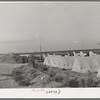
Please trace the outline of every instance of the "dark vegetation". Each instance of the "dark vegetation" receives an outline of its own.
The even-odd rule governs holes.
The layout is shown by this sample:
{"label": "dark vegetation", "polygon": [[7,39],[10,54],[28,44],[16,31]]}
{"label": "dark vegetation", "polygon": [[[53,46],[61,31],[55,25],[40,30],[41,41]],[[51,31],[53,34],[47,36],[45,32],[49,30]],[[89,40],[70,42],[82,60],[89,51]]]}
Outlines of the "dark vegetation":
{"label": "dark vegetation", "polygon": [[43,58],[41,61],[41,59],[37,57],[31,56],[29,60],[29,64],[24,66],[18,67],[20,68],[15,68],[12,73],[12,75],[16,82],[21,86],[23,86],[35,88],[46,88],[44,87],[53,88],[59,88],[72,87],[76,88],[77,87],[100,87],[100,79],[95,77],[97,73],[93,73],[89,72],[85,74],[73,72],[70,70],[62,69],[54,67],[47,66],[42,64]]}

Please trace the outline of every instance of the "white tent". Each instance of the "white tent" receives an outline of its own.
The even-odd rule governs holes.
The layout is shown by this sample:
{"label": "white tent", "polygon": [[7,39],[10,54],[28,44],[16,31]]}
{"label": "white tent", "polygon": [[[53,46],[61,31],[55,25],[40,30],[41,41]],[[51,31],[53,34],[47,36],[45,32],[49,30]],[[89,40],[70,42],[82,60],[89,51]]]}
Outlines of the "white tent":
{"label": "white tent", "polygon": [[98,69],[98,72],[96,77],[99,77],[100,79],[100,66]]}
{"label": "white tent", "polygon": [[46,65],[48,65],[52,67],[56,67],[56,66],[53,61],[53,57],[50,55],[47,56],[49,57],[45,57],[44,62],[43,64]]}
{"label": "white tent", "polygon": [[82,68],[81,72],[84,73],[89,73],[87,72],[92,70],[91,69],[86,59],[84,58],[86,57],[81,58],[83,57],[80,57],[80,60],[81,70]]}
{"label": "white tent", "polygon": [[[72,57],[63,57],[63,65],[65,69],[71,69],[74,62],[73,60],[75,59]],[[70,60],[70,58],[71,58],[71,59]]]}
{"label": "white tent", "polygon": [[72,67],[72,71],[77,72],[81,72],[81,69],[80,64],[77,58],[76,57],[74,63]]}
{"label": "white tent", "polygon": [[66,58],[68,55],[65,55]]}
{"label": "white tent", "polygon": [[86,54],[81,51],[80,52],[80,56],[83,57],[86,55]]}
{"label": "white tent", "polygon": [[87,73],[89,71],[93,72],[97,71],[100,66],[100,62],[99,59],[100,61],[100,56],[85,57],[75,56],[67,57],[63,57],[58,55],[57,57],[57,55],[53,56],[54,55],[48,55],[48,57],[45,57],[44,64],[44,65],[48,65],[52,67],[56,67],[68,69],[72,69],[72,71],[83,73]]}
{"label": "white tent", "polygon": [[52,67],[57,67],[61,68],[70,69],[72,68],[72,65],[70,61],[69,62],[67,58],[66,60],[66,58],[61,56],[57,56],[49,55],[50,56],[46,57],[45,56],[44,65],[48,65]]}
{"label": "white tent", "polygon": [[48,57],[45,57],[44,62],[43,64],[46,65],[50,65],[49,62]]}
{"label": "white tent", "polygon": [[[55,61],[56,61],[55,63],[56,63],[57,67],[62,68],[64,68],[63,62],[63,58],[62,60],[63,57],[55,57]],[[57,64],[56,62],[60,62]]]}
{"label": "white tent", "polygon": [[90,68],[88,63],[85,59],[85,58],[80,57],[76,57],[74,63],[72,67],[72,71],[78,72],[81,73],[88,73],[89,70],[90,72]]}
{"label": "white tent", "polygon": [[97,56],[93,56],[91,57],[85,57],[85,58],[87,61],[91,69],[91,72],[96,72],[100,66],[99,61],[99,57]]}
{"label": "white tent", "polygon": [[90,57],[95,56],[93,55],[97,55],[91,51],[90,50],[89,55]]}
{"label": "white tent", "polygon": [[74,56],[79,56],[79,53],[76,53],[73,51]]}
{"label": "white tent", "polygon": [[54,62],[54,57],[52,56],[48,56],[49,64],[51,67],[57,67]]}

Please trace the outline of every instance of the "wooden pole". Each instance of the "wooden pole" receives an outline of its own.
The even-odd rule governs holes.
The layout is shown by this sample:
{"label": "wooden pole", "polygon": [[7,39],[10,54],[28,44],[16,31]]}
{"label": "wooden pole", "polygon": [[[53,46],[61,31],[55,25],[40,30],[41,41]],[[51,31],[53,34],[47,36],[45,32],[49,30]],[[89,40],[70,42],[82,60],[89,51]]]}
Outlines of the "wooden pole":
{"label": "wooden pole", "polygon": [[42,40],[41,42],[41,36],[40,39],[40,60],[41,62],[41,58],[42,54],[41,55],[42,49],[41,44]]}

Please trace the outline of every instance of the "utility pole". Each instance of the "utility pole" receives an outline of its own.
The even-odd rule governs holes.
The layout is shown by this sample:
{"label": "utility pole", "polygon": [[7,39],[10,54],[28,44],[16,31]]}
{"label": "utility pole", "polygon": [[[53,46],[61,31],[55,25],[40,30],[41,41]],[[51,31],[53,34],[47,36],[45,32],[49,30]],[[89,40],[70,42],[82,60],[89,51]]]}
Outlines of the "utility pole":
{"label": "utility pole", "polygon": [[41,44],[41,36],[40,39],[40,55],[41,53],[41,49],[42,51]]}
{"label": "utility pole", "polygon": [[42,53],[41,55],[42,50],[41,43],[42,45],[41,41],[42,43],[41,38],[40,36],[40,60],[41,62]]}

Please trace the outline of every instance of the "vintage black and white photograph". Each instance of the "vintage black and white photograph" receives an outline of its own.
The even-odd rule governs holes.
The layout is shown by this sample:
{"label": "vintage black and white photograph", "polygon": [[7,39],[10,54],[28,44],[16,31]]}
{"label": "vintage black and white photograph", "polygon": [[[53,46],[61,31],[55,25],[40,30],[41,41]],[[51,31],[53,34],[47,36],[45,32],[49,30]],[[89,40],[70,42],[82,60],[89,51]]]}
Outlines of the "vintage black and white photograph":
{"label": "vintage black and white photograph", "polygon": [[47,2],[43,2],[21,3],[4,3],[0,2],[0,88],[94,88],[92,87],[99,88],[100,86],[100,3],[94,2],[56,2]]}

